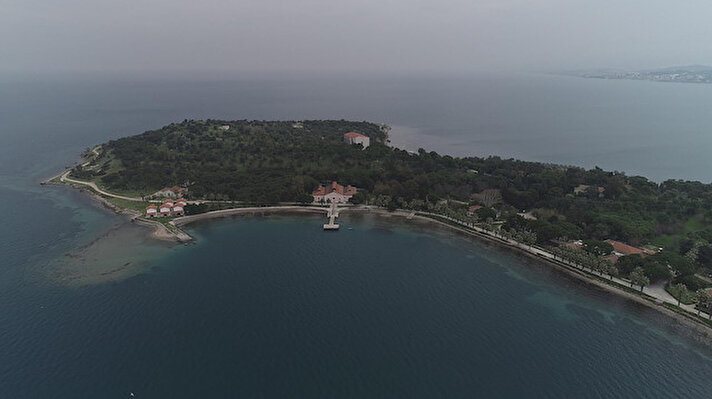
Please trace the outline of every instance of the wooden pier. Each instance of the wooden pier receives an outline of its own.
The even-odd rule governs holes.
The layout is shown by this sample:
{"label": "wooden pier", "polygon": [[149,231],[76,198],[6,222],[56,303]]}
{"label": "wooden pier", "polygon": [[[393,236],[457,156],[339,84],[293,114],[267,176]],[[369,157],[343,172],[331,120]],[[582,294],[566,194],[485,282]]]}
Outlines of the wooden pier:
{"label": "wooden pier", "polygon": [[331,203],[331,205],[327,212],[327,217],[329,218],[329,222],[328,223],[323,225],[323,229],[326,230],[337,230],[339,229],[339,225],[335,223],[336,216],[337,218],[339,214],[339,211],[336,204],[336,203]]}

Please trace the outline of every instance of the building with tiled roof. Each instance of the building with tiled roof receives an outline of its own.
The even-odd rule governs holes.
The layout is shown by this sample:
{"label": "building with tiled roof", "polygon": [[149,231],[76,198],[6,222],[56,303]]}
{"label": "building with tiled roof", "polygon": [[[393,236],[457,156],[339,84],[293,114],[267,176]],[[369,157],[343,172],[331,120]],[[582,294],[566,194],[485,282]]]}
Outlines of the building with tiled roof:
{"label": "building with tiled roof", "polygon": [[182,216],[184,213],[184,209],[183,205],[177,204],[173,206],[172,211],[173,215],[176,216]]}
{"label": "building with tiled roof", "polygon": [[631,255],[635,254],[642,255],[650,255],[645,250],[617,241],[608,239],[606,242],[612,245],[614,254],[621,256]]}
{"label": "building with tiled roof", "polygon": [[344,142],[351,144],[361,144],[365,150],[370,144],[370,139],[368,136],[355,132],[351,132],[344,134]]}
{"label": "building with tiled roof", "polygon": [[320,185],[312,194],[314,202],[341,203],[346,203],[353,195],[357,193],[357,189],[351,185],[345,186],[338,184],[335,180],[329,185]]}
{"label": "building with tiled roof", "polygon": [[151,205],[146,208],[146,216],[149,217],[156,217],[158,213],[158,209],[157,206]]}
{"label": "building with tiled roof", "polygon": [[159,208],[159,212],[161,216],[170,216],[172,211],[172,206],[171,206],[167,204],[162,204]]}

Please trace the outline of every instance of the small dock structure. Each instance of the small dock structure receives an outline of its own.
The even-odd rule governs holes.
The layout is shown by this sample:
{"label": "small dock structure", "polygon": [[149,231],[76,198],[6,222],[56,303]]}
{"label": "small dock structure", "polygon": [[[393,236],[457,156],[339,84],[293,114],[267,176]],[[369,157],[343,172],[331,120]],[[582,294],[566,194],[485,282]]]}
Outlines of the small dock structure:
{"label": "small dock structure", "polygon": [[337,216],[338,218],[339,211],[335,202],[332,202],[327,212],[327,216],[329,219],[328,223],[323,225],[323,229],[326,230],[337,230],[339,229],[339,225],[335,223],[335,220]]}

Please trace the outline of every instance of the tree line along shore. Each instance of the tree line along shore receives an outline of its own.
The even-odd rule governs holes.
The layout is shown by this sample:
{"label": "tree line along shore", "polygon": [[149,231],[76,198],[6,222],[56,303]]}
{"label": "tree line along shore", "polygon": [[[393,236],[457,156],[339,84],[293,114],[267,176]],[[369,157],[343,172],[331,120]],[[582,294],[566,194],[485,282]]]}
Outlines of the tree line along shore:
{"label": "tree line along shore", "polygon": [[[191,215],[235,207],[270,206],[285,203],[305,205],[313,203],[312,191],[323,182],[337,181],[359,188],[351,200],[353,204],[439,215],[545,251],[566,262],[581,265],[601,275],[630,282],[635,286],[660,285],[682,305],[708,313],[712,307],[712,279],[712,185],[675,179],[659,183],[625,173],[491,157],[452,157],[420,149],[414,153],[388,146],[387,126],[366,122],[336,121],[249,121],[187,120],[134,136],[113,140],[85,153],[86,162],[73,168],[67,176],[77,182],[87,182],[124,198],[101,196],[120,208],[142,212],[162,187],[180,186],[189,202],[184,213]],[[344,133],[357,132],[370,138],[369,148],[344,143]],[[170,217],[157,220],[168,229],[177,228]]]}

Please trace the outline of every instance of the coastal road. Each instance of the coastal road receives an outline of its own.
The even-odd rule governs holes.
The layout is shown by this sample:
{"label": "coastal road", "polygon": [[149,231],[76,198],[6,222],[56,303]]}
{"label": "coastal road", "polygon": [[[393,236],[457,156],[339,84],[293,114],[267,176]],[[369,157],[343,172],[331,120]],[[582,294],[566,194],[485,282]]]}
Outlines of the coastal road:
{"label": "coastal road", "polygon": [[97,192],[103,195],[110,197],[131,201],[135,201],[144,202],[143,198],[133,197],[128,197],[110,193],[103,190],[98,187],[95,183],[82,181],[69,178],[68,176],[71,171],[72,170],[68,170],[59,177],[62,182],[68,182],[88,186]]}

